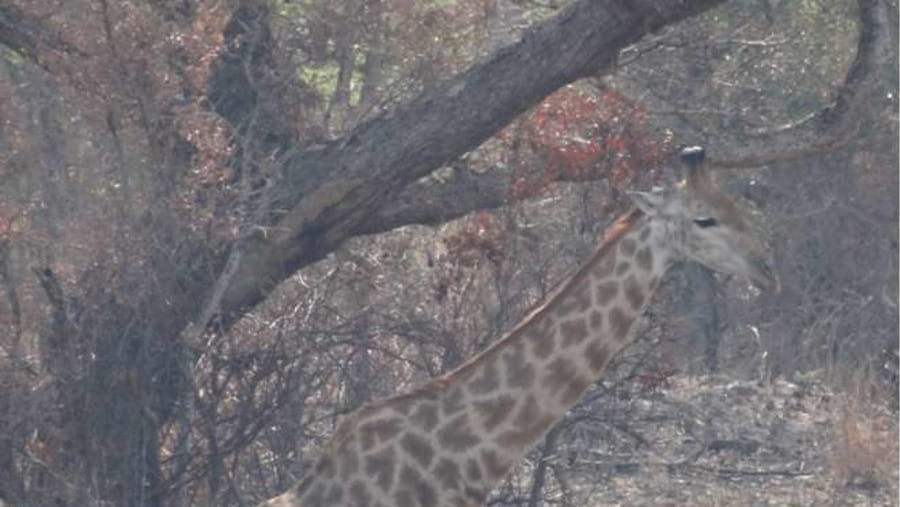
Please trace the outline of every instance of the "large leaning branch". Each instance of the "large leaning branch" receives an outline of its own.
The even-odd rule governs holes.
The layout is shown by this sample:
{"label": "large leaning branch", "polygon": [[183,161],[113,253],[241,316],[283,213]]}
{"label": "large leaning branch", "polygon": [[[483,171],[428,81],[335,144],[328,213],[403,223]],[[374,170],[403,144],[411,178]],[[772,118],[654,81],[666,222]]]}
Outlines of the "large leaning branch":
{"label": "large leaning branch", "polygon": [[[464,216],[476,211],[503,207],[518,199],[511,199],[510,186],[514,176],[513,171],[508,167],[495,167],[483,173],[477,173],[466,167],[454,167],[448,173],[424,178],[406,187],[397,197],[361,222],[354,231],[354,235],[376,234],[389,231],[405,225],[438,225]],[[599,179],[607,177],[601,172],[597,171],[587,178],[577,175],[559,174],[553,182],[577,184],[592,179]]]}
{"label": "large leaning branch", "polygon": [[[815,153],[835,149],[850,139],[871,106],[875,89],[880,78],[878,69],[893,58],[889,23],[894,9],[884,0],[859,0],[859,35],[856,54],[833,104],[792,125],[766,131],[739,133],[740,139],[726,139],[718,137],[709,145],[734,147],[726,151],[710,152],[712,162],[722,168],[746,168],[800,158]],[[362,234],[383,232],[404,225],[414,224],[433,225],[460,217],[479,209],[491,209],[505,206],[510,172],[495,168],[481,175],[465,170],[456,170],[443,179],[425,178],[406,187],[400,197],[385,206],[362,223],[356,232]]]}
{"label": "large leaning branch", "polygon": [[262,300],[275,285],[301,267],[321,258],[358,230],[359,226],[398,196],[403,189],[451,159],[473,149],[521,113],[563,85],[582,77],[607,71],[621,49],[646,34],[711,8],[723,0],[612,1],[578,0],[552,18],[538,24],[525,32],[519,42],[497,52],[492,58],[432,88],[404,106],[357,127],[340,140],[319,150],[293,153],[286,165],[285,191],[280,204],[285,212],[272,228],[249,241],[244,260],[221,302],[226,321]]}
{"label": "large leaning branch", "polygon": [[384,206],[359,224],[354,233],[359,235],[386,232],[405,225],[438,225],[482,209],[494,209],[507,205],[511,172],[497,167],[480,175],[466,168],[455,168],[447,174],[439,177],[429,176],[409,185],[390,203]]}
{"label": "large leaning branch", "polygon": [[[513,118],[561,86],[584,76],[604,72],[622,48],[652,31],[708,9],[723,0],[686,0],[626,2],[579,0],[554,17],[529,29],[518,43],[498,52],[491,59],[428,91],[405,106],[356,128],[337,142],[319,150],[294,152],[286,165],[287,183],[280,205],[285,213],[264,233],[249,240],[244,259],[222,299],[220,310],[228,323],[266,296],[271,288],[298,269],[324,257],[349,236],[386,231],[405,224],[436,224],[476,210],[505,204],[507,174],[493,170],[481,176],[459,170],[449,181],[421,179],[436,168],[478,145]],[[802,156],[838,146],[853,133],[873,92],[873,77],[884,62],[893,57],[889,39],[891,7],[886,0],[859,0],[860,30],[857,55],[833,106],[793,125],[773,131],[740,134],[740,142],[715,142],[719,146],[737,146],[736,151],[712,155],[712,162],[721,167],[751,167]],[[0,0],[0,42],[40,64],[40,49],[77,52],[38,21],[28,19],[20,10]]]}

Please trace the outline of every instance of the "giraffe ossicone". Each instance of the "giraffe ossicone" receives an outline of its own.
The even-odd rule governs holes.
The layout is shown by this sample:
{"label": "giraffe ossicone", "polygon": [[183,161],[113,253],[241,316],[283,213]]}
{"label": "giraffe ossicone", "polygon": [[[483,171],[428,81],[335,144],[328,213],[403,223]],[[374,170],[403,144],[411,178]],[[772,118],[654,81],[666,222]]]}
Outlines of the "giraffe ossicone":
{"label": "giraffe ossicone", "polygon": [[310,473],[287,492],[260,505],[268,507],[476,507],[484,504],[490,492],[602,374],[610,359],[632,341],[632,330],[667,268],[677,260],[694,260],[720,272],[740,276],[766,291],[779,285],[770,265],[768,251],[736,204],[714,185],[703,164],[704,150],[694,146],[681,151],[686,168],[684,180],[671,189],[629,193],[636,207],[614,222],[593,254],[544,301],[502,338],[452,372],[435,379],[413,391],[362,407],[339,423],[337,431]]}

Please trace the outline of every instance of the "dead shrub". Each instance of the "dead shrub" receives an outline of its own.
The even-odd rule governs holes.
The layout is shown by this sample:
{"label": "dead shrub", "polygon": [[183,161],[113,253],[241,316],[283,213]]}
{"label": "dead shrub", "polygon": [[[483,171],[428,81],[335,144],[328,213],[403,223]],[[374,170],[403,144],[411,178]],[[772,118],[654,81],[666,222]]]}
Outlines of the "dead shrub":
{"label": "dead shrub", "polygon": [[892,487],[897,484],[898,466],[898,428],[896,414],[883,403],[878,403],[883,397],[881,384],[871,375],[861,375],[855,380],[847,382],[849,389],[836,399],[835,417],[832,421],[832,437],[831,448],[827,458],[828,471],[839,485],[872,489],[882,487]]}

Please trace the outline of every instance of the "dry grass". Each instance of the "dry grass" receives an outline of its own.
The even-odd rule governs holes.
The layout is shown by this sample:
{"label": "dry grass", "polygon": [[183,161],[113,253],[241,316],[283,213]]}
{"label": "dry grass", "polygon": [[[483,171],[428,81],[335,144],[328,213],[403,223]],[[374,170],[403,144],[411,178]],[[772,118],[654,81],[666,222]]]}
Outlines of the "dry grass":
{"label": "dry grass", "polygon": [[827,458],[827,468],[838,486],[858,487],[867,489],[884,488],[895,488],[898,480],[898,449],[899,445],[897,413],[884,401],[893,395],[886,392],[882,382],[870,375],[862,374],[844,383],[847,388],[834,403],[835,413],[832,423],[832,439],[830,451]]}

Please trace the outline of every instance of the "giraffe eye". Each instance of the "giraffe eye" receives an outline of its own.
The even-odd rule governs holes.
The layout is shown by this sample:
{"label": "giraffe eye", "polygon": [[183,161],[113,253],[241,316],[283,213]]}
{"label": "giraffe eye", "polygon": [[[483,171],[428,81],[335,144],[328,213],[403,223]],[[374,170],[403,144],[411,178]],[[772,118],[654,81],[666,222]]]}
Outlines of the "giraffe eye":
{"label": "giraffe eye", "polygon": [[705,217],[701,218],[694,219],[695,224],[702,228],[706,228],[716,226],[718,223],[716,219],[712,217]]}

